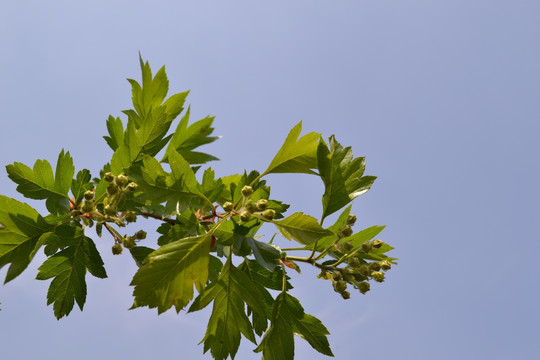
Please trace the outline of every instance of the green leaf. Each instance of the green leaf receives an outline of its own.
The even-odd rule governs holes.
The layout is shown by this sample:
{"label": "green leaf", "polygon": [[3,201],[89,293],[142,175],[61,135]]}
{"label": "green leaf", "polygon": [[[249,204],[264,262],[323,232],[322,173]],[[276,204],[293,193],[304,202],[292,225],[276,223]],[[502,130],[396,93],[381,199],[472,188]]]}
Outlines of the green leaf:
{"label": "green leaf", "polygon": [[207,233],[203,235],[181,239],[163,246],[148,255],[143,266],[139,268],[131,283],[135,287],[133,293],[135,298],[134,307],[147,306],[151,308],[157,308],[159,313],[166,311],[174,305],[178,313],[193,299],[193,284],[200,293],[207,282],[208,274],[209,253],[211,233]]}
{"label": "green leaf", "polygon": [[0,224],[5,228],[0,228],[0,268],[9,263],[11,264],[6,274],[5,283],[12,280],[24,271],[33,258],[35,254],[44,242],[41,237],[52,229],[54,225],[48,224],[38,212],[25,203],[0,195]]}
{"label": "green leaf", "polygon": [[56,170],[56,180],[51,166],[47,160],[37,160],[32,170],[26,165],[17,162],[11,165],[6,166],[8,177],[13,181],[18,184],[17,190],[27,198],[36,199],[48,199],[47,208],[52,213],[66,213],[69,209],[69,199],[68,194],[74,173],[73,161],[69,153],[62,150],[58,158]]}
{"label": "green leaf", "polygon": [[293,334],[297,334],[309,343],[313,348],[321,353],[329,356],[333,356],[327,337],[330,334],[320,320],[311,315],[304,313],[304,309],[296,298],[283,291],[275,300],[271,325],[255,352],[263,352],[263,356],[265,360],[271,359],[278,360],[292,360],[294,357],[294,343]]}
{"label": "green leaf", "polygon": [[148,247],[140,246],[136,246],[129,249],[129,250],[137,266],[140,267],[144,264],[144,261],[149,254],[155,251],[154,249]]}
{"label": "green leaf", "polygon": [[312,132],[305,135],[298,140],[302,127],[302,122],[299,122],[289,133],[284,143],[266,170],[262,175],[273,173],[300,173],[315,174],[312,169],[317,168],[317,147],[319,143],[320,134]]}
{"label": "green leaf", "polygon": [[108,131],[111,136],[105,136],[103,137],[111,148],[114,151],[123,144],[124,136],[124,130],[122,122],[119,117],[115,118],[113,116],[109,116],[106,123]]}
{"label": "green leaf", "polygon": [[39,268],[39,272],[36,278],[40,280],[44,280],[54,278],[50,285],[47,296],[47,305],[54,303],[53,308],[56,318],[59,319],[69,314],[73,308],[75,300],[82,311],[86,298],[87,291],[85,278],[87,269],[94,277],[102,278],[106,278],[107,276],[101,257],[92,240],[84,235],[82,228],[76,227],[71,227],[71,238],[67,237],[59,238],[67,241],[64,244],[64,249],[47,259]]}
{"label": "green leaf", "polygon": [[319,144],[317,153],[319,174],[324,182],[325,190],[322,200],[323,206],[323,211],[322,220],[331,214],[337,211],[357,197],[367,192],[377,177],[371,176],[362,176],[365,169],[365,157],[354,158],[350,147],[343,148],[335,139],[333,135],[329,138],[330,144],[330,149],[322,142]]}
{"label": "green leaf", "polygon": [[76,203],[79,204],[83,198],[85,191],[92,190],[94,186],[91,182],[91,175],[89,170],[83,169],[77,173],[76,178],[72,180],[71,187],[71,191]]}
{"label": "green leaf", "polygon": [[282,220],[276,221],[272,221],[280,231],[284,237],[290,240],[295,240],[305,245],[311,244],[322,238],[333,234],[332,232],[321,227],[315,218],[308,215],[305,215],[301,212],[297,212]]}
{"label": "green leaf", "polygon": [[218,160],[217,158],[208,154],[192,151],[198,147],[213,142],[220,138],[210,136],[213,132],[212,124],[215,117],[211,117],[209,116],[194,123],[188,126],[190,114],[190,107],[188,107],[186,113],[181,120],[174,133],[162,162],[169,162],[169,156],[171,151],[177,151],[189,164],[203,164],[214,160]]}
{"label": "green leaf", "polygon": [[205,336],[203,340],[205,352],[210,349],[213,358],[217,360],[224,360],[229,356],[234,357],[240,344],[241,334],[251,341],[255,343],[255,338],[252,326],[245,312],[245,303],[256,313],[264,315],[266,311],[264,304],[265,300],[246,274],[232,265],[230,258],[224,266],[218,280],[206,289],[190,309],[190,312],[202,309],[213,301],[214,305]]}

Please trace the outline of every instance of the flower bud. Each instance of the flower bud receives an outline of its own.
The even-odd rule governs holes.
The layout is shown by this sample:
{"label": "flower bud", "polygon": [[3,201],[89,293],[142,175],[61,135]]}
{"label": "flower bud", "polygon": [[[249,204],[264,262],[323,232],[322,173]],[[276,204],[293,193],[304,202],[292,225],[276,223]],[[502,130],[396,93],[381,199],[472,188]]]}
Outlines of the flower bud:
{"label": "flower bud", "polygon": [[87,200],[93,200],[94,198],[94,192],[91,190],[89,190],[84,193],[84,198]]}
{"label": "flower bud", "polygon": [[127,185],[127,184],[129,180],[127,176],[123,174],[119,175],[118,175],[115,180],[116,184],[121,188],[122,188]]}
{"label": "flower bud", "polygon": [[229,212],[233,210],[234,206],[232,202],[226,201],[228,202],[223,203],[222,208],[227,212]]}
{"label": "flower bud", "polygon": [[379,249],[384,243],[382,241],[377,239],[372,242],[372,247],[376,249]]}
{"label": "flower bud", "polygon": [[380,264],[380,268],[385,271],[387,271],[391,269],[391,262],[387,260],[383,260]]}
{"label": "flower bud", "polygon": [[372,250],[372,246],[370,242],[364,242],[363,244],[362,242],[361,248],[360,246],[361,251],[367,253],[371,251]]}
{"label": "flower bud", "polygon": [[105,206],[104,209],[105,214],[109,216],[113,216],[117,214],[117,211],[115,206],[109,204]]}
{"label": "flower bud", "polygon": [[355,257],[354,257],[350,259],[348,263],[349,266],[355,269],[360,267],[361,264],[360,263],[359,259]]}
{"label": "flower bud", "polygon": [[107,172],[104,176],[104,180],[110,183],[111,182],[113,182],[115,178],[114,174],[110,172]]}
{"label": "flower bud", "polygon": [[353,233],[353,231],[350,225],[346,225],[341,229],[341,233],[343,237],[347,237],[352,235]]}
{"label": "flower bud", "polygon": [[248,197],[252,195],[253,193],[253,188],[251,186],[245,185],[241,190],[241,192],[244,197]]}
{"label": "flower bud", "polygon": [[118,186],[116,184],[112,183],[110,183],[107,187],[107,189],[106,190],[108,195],[111,196],[115,195],[118,191]]}
{"label": "flower bud", "polygon": [[113,255],[117,255],[121,254],[123,249],[122,245],[118,244],[114,244],[112,247],[112,251]]}
{"label": "flower bud", "polygon": [[136,238],[140,240],[142,240],[146,238],[147,234],[145,231],[141,230],[139,230],[135,235]]}
{"label": "flower bud", "polygon": [[263,212],[262,211],[262,216],[263,216],[265,220],[273,220],[276,215],[276,214],[275,210],[271,209],[268,209]]}
{"label": "flower bud", "polygon": [[359,273],[364,276],[369,276],[371,273],[371,271],[368,265],[366,264],[362,264],[359,268]]}
{"label": "flower bud", "polygon": [[349,215],[346,221],[346,224],[352,226],[354,225],[357,219],[356,215]]}
{"label": "flower bud", "polygon": [[381,283],[384,281],[385,276],[383,272],[377,271],[379,272],[373,272],[371,275],[374,280]]}
{"label": "flower bud", "polygon": [[375,271],[379,271],[381,268],[381,264],[378,262],[371,262],[369,265],[370,270]]}
{"label": "flower bud", "polygon": [[341,294],[342,298],[346,300],[350,298],[350,293],[348,291],[345,291],[341,292]]}
{"label": "flower bud", "polygon": [[138,184],[134,183],[136,182],[132,182],[128,184],[127,189],[130,192],[136,192],[138,188]]}
{"label": "flower bud", "polygon": [[262,211],[266,209],[268,205],[268,200],[266,199],[259,199],[256,203],[257,209]]}
{"label": "flower bud", "polygon": [[341,280],[341,273],[338,271],[336,271],[332,273],[332,278],[334,281],[338,281]]}
{"label": "flower bud", "polygon": [[354,245],[350,242],[344,242],[346,243],[342,243],[341,246],[342,251],[347,252],[351,251],[354,247]]}
{"label": "flower bud", "polygon": [[124,237],[123,239],[123,243],[124,247],[130,249],[134,247],[135,245],[135,239],[132,237]]}
{"label": "flower bud", "polygon": [[92,201],[85,201],[82,207],[82,211],[85,213],[90,213],[94,211],[95,209],[94,205]]}
{"label": "flower bud", "polygon": [[136,222],[137,218],[137,216],[135,212],[131,211],[127,211],[124,218],[126,222],[131,223]]}
{"label": "flower bud", "polygon": [[347,289],[347,282],[342,280],[340,280],[333,283],[334,290],[339,293],[341,293]]}
{"label": "flower bud", "polygon": [[251,217],[251,213],[247,211],[242,211],[240,214],[240,220],[244,222],[245,222],[249,221]]}
{"label": "flower bud", "polygon": [[364,281],[365,282],[361,282],[357,284],[359,291],[363,294],[364,294],[370,290],[370,285],[369,283]]}
{"label": "flower bud", "polygon": [[248,212],[251,213],[255,213],[253,212],[257,211],[257,205],[251,201],[247,203],[245,207]]}

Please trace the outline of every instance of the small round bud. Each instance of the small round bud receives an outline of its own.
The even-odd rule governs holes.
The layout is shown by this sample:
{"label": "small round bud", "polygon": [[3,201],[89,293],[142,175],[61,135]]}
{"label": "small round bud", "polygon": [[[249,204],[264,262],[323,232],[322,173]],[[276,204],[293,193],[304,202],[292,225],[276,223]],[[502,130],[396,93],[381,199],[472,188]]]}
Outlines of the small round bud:
{"label": "small round bud", "polygon": [[347,282],[342,280],[340,280],[333,283],[334,290],[339,293],[341,293],[347,289]]}
{"label": "small round bud", "polygon": [[385,271],[387,271],[391,269],[391,262],[387,260],[383,260],[380,264],[380,268]]}
{"label": "small round bud", "polygon": [[110,183],[107,187],[106,191],[109,196],[113,196],[113,195],[117,194],[118,190],[118,186],[116,184],[112,183]]}
{"label": "small round bud", "polygon": [[132,182],[128,184],[127,189],[130,192],[136,192],[138,188],[138,184],[134,183],[136,182]]}
{"label": "small round bud", "polygon": [[245,207],[246,209],[249,213],[253,213],[257,211],[257,206],[256,204],[252,202],[248,202]]}
{"label": "small round bud", "polygon": [[109,216],[115,216],[117,213],[116,207],[112,205],[109,204],[105,206],[104,209],[105,214]]}
{"label": "small round bud", "polygon": [[363,242],[365,243],[362,243],[361,248],[360,246],[361,251],[367,253],[371,251],[372,250],[372,246],[371,243],[367,242]]}
{"label": "small round bud", "polygon": [[141,230],[139,230],[135,235],[136,238],[140,240],[142,240],[146,238],[147,234],[145,231]]}
{"label": "small round bud", "polygon": [[244,197],[248,197],[252,195],[253,193],[253,188],[250,186],[246,185],[242,188],[241,192]]}
{"label": "small round bud", "polygon": [[234,206],[232,202],[226,201],[228,202],[223,203],[222,208],[227,212],[229,212],[233,210]]}
{"label": "small round bud", "polygon": [[351,251],[354,247],[354,245],[350,242],[344,242],[346,243],[342,243],[341,246],[342,251],[347,252]]}
{"label": "small round bud", "polygon": [[376,249],[379,249],[383,244],[383,242],[382,241],[377,239],[372,242],[372,247]]}
{"label": "small round bud", "polygon": [[342,298],[346,300],[350,298],[350,293],[347,291],[343,291],[341,294]]}
{"label": "small round bud", "polygon": [[355,269],[360,267],[361,264],[360,263],[359,259],[355,257],[354,257],[350,259],[348,263],[349,266]]}
{"label": "small round bud", "polygon": [[381,283],[384,281],[385,276],[383,272],[377,271],[378,272],[373,272],[371,275],[374,280]]}
{"label": "small round bud", "polygon": [[112,251],[113,255],[117,255],[121,254],[123,249],[122,245],[118,244],[114,244],[112,247]]}
{"label": "small round bud", "polygon": [[356,215],[349,215],[346,221],[346,224],[352,226],[354,225],[357,219]]}
{"label": "small round bud", "polygon": [[131,223],[136,222],[137,218],[135,212],[131,211],[127,211],[125,214],[124,218],[126,222]]}
{"label": "small round bud", "polygon": [[371,262],[369,265],[370,270],[373,271],[379,271],[381,268],[381,264],[378,262]]}
{"label": "small round bud", "polygon": [[245,222],[249,221],[251,217],[251,213],[247,211],[242,211],[240,214],[240,220],[244,222]]}
{"label": "small round bud", "polygon": [[370,284],[367,282],[361,282],[357,284],[359,291],[363,294],[364,294],[370,290]]}
{"label": "small round bud", "polygon": [[104,180],[108,182],[113,182],[115,178],[114,174],[110,172],[107,172],[104,176]]}
{"label": "small round bud", "polygon": [[266,199],[259,199],[256,203],[257,209],[262,211],[266,209],[268,205],[268,200]]}
{"label": "small round bud", "polygon": [[350,225],[345,225],[341,230],[341,234],[345,237],[351,236],[353,233],[353,231]]}
{"label": "small round bud", "polygon": [[127,184],[129,180],[127,176],[123,174],[121,174],[116,177],[115,181],[118,186],[122,188],[127,185]]}
{"label": "small round bud", "polygon": [[332,278],[334,281],[338,281],[341,280],[342,276],[341,278],[341,273],[338,271],[336,271],[332,273]]}
{"label": "small round bud", "polygon": [[364,264],[360,266],[358,271],[361,275],[365,276],[369,276],[371,273],[371,271],[368,265],[366,264]]}
{"label": "small round bud", "polygon": [[94,192],[91,190],[89,190],[84,193],[84,198],[87,200],[93,200],[94,198]]}
{"label": "small round bud", "polygon": [[94,205],[92,201],[85,201],[82,207],[82,211],[85,213],[90,213],[94,211],[95,209]]}
{"label": "small round bud", "polygon": [[135,245],[135,239],[132,237],[124,237],[123,239],[123,243],[124,247],[130,249],[134,247]]}
{"label": "small round bud", "polygon": [[263,218],[266,220],[273,220],[276,215],[276,214],[275,210],[271,209],[268,209],[263,212],[262,213]]}

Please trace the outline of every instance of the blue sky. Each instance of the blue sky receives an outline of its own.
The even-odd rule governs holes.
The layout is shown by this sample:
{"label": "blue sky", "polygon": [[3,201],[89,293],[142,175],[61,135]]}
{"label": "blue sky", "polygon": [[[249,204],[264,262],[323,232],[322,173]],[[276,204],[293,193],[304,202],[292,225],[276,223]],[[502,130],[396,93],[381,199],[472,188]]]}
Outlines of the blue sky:
{"label": "blue sky", "polygon": [[[20,0],[0,2],[0,164],[6,165],[15,161],[31,164],[40,157],[54,162],[62,148],[71,151],[77,169],[88,168],[95,173],[112,155],[103,140],[106,116],[130,107],[130,89],[126,77],[139,79],[138,51],[156,70],[165,63],[173,91],[191,90],[192,119],[214,114],[216,133],[224,138],[205,149],[223,160],[212,165],[219,176],[255,169],[264,170],[292,126],[303,119],[304,130],[336,135],[341,144],[351,145],[356,156],[366,156],[368,173],[379,177],[372,189],[356,201],[352,211],[359,216],[357,228],[386,223],[387,227],[379,237],[397,248],[391,253],[401,260],[382,283],[365,296],[354,293],[350,301],[343,301],[306,266],[293,291],[308,312],[320,318],[331,331],[330,341],[337,359],[376,358],[413,359],[535,359],[540,353],[538,338],[540,287],[540,209],[539,121],[540,109],[540,3],[533,1],[231,1],[141,1],[45,2]],[[209,359],[196,344],[203,338],[207,313],[159,315],[147,309],[129,311],[132,290],[128,285],[136,267],[128,256],[112,257],[109,239],[95,239],[106,263],[109,280],[89,278],[87,302],[83,313],[75,309],[67,319],[57,321],[46,304],[47,281],[34,280],[41,256],[16,280],[0,288],[0,352],[3,359],[132,358]],[[269,176],[274,196],[292,203],[292,210],[320,216],[322,185],[312,176]],[[297,359],[325,359],[297,339]],[[7,176],[0,176],[0,193],[22,200]],[[236,359],[256,359],[250,343],[245,340]]]}

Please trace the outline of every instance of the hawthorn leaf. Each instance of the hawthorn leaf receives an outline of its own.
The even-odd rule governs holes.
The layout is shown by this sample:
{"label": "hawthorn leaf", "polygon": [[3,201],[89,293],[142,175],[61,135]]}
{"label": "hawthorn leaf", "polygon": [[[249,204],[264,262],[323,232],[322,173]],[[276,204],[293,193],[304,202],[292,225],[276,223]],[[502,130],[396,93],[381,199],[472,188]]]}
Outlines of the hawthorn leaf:
{"label": "hawthorn leaf", "polygon": [[107,129],[110,136],[103,136],[107,143],[111,148],[114,151],[123,144],[124,136],[124,130],[122,122],[119,117],[114,117],[110,115],[106,122]]}
{"label": "hawthorn leaf", "polygon": [[298,139],[302,128],[302,122],[298,122],[289,133],[284,143],[268,167],[261,176],[272,173],[299,173],[316,174],[312,169],[317,168],[317,149],[319,142],[320,134],[311,132]]}
{"label": "hawthorn leaf", "polygon": [[144,260],[145,260],[147,256],[155,250],[151,248],[142,246],[135,246],[130,249],[129,250],[137,266],[140,267],[144,264]]}
{"label": "hawthorn leaf", "polygon": [[324,237],[333,235],[333,232],[323,228],[319,224],[316,219],[308,215],[305,215],[301,212],[297,212],[282,220],[272,222],[279,230],[284,237],[290,240],[295,240],[305,245],[309,245]]}
{"label": "hawthorn leaf", "polygon": [[94,185],[91,181],[91,174],[89,170],[83,169],[77,173],[76,178],[72,180],[71,185],[71,191],[76,203],[79,204],[83,197],[85,192],[93,189]]}
{"label": "hawthorn leaf", "polygon": [[322,142],[318,146],[317,154],[319,174],[323,181],[325,186],[325,191],[322,198],[323,210],[322,221],[329,215],[337,211],[357,197],[367,192],[377,177],[371,176],[362,176],[365,169],[365,157],[354,158],[350,147],[343,148],[333,135],[329,138],[330,148]]}
{"label": "hawthorn leaf", "polygon": [[39,272],[36,279],[43,280],[54,278],[49,287],[47,298],[47,305],[53,304],[54,313],[57,319],[69,315],[76,301],[82,312],[86,298],[87,291],[85,278],[87,269],[94,277],[102,278],[106,278],[107,274],[103,265],[103,261],[94,243],[90,238],[85,236],[82,228],[76,227],[69,227],[72,237],[66,237],[65,231],[59,241],[65,240],[64,249],[56,253],[50,257],[38,268]]}
{"label": "hawthorn leaf", "polygon": [[248,339],[255,343],[255,338],[252,326],[246,314],[245,303],[254,311],[262,315],[266,312],[264,298],[245,273],[234,266],[229,258],[221,272],[219,278],[206,289],[188,311],[201,310],[213,301],[214,303],[204,340],[204,352],[211,350],[212,357],[217,360],[226,360],[230,355],[233,359],[239,347],[242,333]]}
{"label": "hawthorn leaf", "polygon": [[135,287],[133,293],[135,300],[133,308],[144,306],[158,309],[158,313],[163,313],[174,305],[178,313],[193,299],[193,288],[194,284],[199,293],[203,290],[208,278],[209,254],[211,238],[211,232],[198,236],[185,238],[162,246],[147,256],[144,263],[134,276],[131,285]]}
{"label": "hawthorn leaf", "polygon": [[5,283],[12,280],[25,270],[43,243],[42,236],[52,230],[54,225],[47,223],[41,215],[31,207],[25,203],[0,195],[0,224],[4,228],[0,227],[0,268],[9,263],[11,264],[6,274]]}
{"label": "hawthorn leaf", "polygon": [[270,327],[255,352],[263,352],[263,356],[265,360],[271,359],[278,360],[292,360],[294,357],[294,343],[293,334],[298,335],[308,342],[313,348],[321,353],[329,356],[333,356],[327,337],[330,334],[320,320],[311,315],[305,313],[303,308],[298,300],[294,297],[285,292],[279,294],[274,303],[274,308]]}

